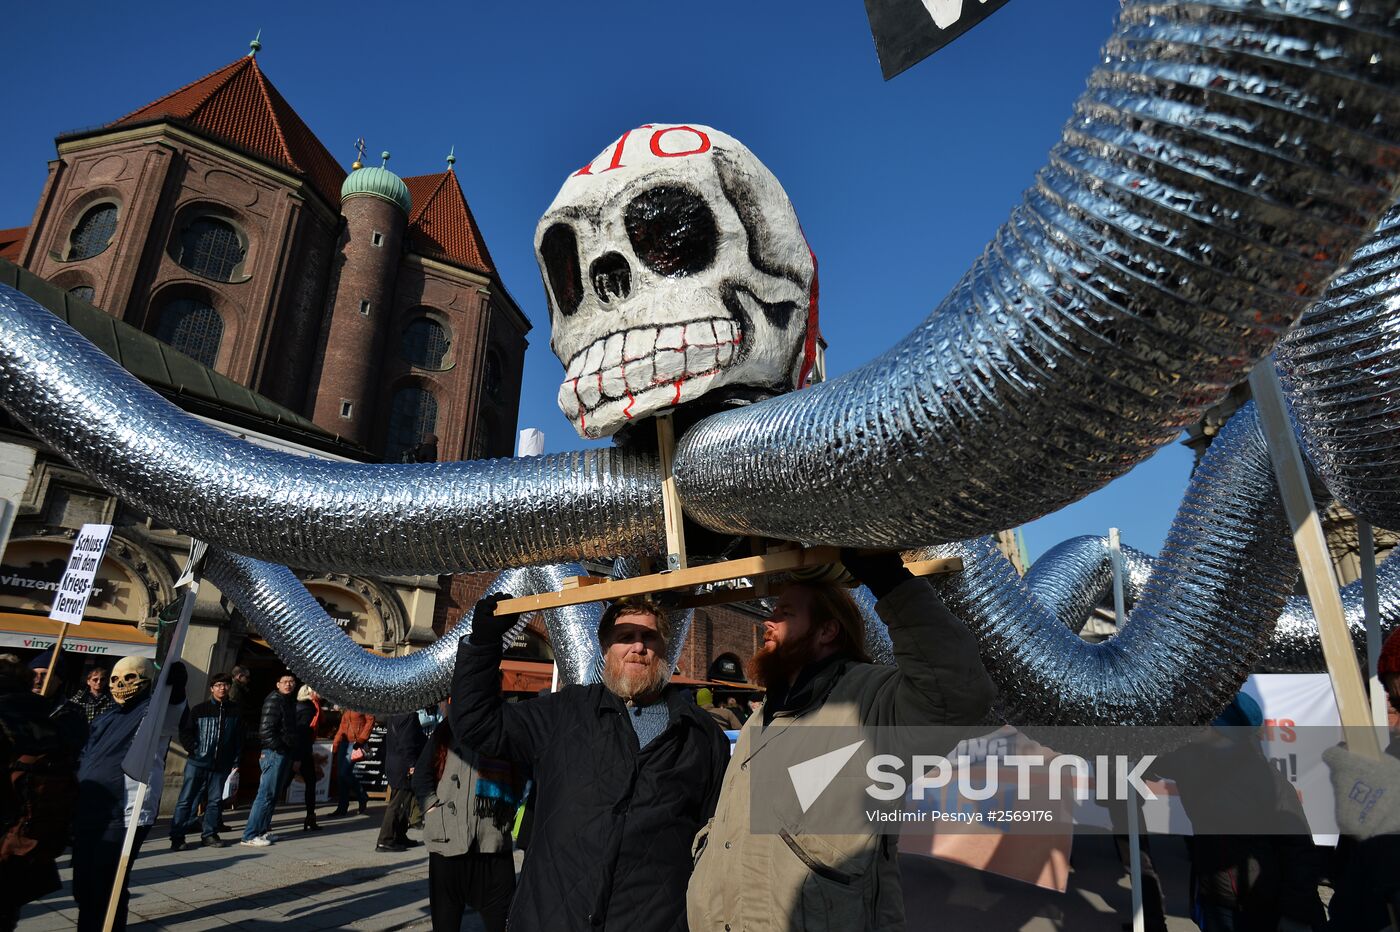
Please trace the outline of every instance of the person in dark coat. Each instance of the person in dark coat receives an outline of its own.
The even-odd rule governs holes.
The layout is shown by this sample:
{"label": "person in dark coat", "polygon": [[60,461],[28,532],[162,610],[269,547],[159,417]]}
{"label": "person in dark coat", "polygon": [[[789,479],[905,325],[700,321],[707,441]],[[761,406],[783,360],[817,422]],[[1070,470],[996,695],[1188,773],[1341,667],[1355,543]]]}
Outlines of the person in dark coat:
{"label": "person in dark coat", "polygon": [[648,599],[628,599],[613,603],[604,613],[598,635],[604,654],[603,683],[571,687],[527,702],[506,704],[501,697],[499,669],[504,637],[518,619],[494,614],[502,595],[479,601],[473,613],[471,634],[459,643],[449,715],[460,753],[506,759],[529,769],[539,793],[533,836],[508,921],[513,932],[563,932],[601,929],[651,932],[686,929],[685,892],[691,869],[691,842],[698,829],[712,816],[729,756],[729,743],[715,721],[669,681],[666,645],[670,634],[664,610]]}
{"label": "person in dark coat", "polygon": [[[180,722],[187,673],[183,663],[173,663],[168,675],[171,691],[161,742],[151,764],[148,787],[141,812],[133,812],[136,783],[125,774],[121,765],[150,708],[156,668],[148,658],[127,657],[115,665],[111,678],[113,696],[119,707],[98,719],[94,724],[79,765],[79,793],[73,828],[72,890],[79,909],[78,932],[96,932],[103,928],[129,819],[136,819],[138,826],[131,855],[133,862],[154,821],[162,790],[165,751]],[[121,894],[114,931],[124,932],[126,925],[130,869],[122,879]]]}
{"label": "person in dark coat", "polygon": [[218,836],[223,788],[226,778],[237,762],[242,743],[241,726],[238,708],[228,697],[231,686],[231,676],[220,673],[210,679],[210,699],[186,711],[180,722],[180,739],[188,755],[179,797],[171,822],[170,839],[172,851],[183,849],[188,832],[200,824],[194,814],[198,803],[202,799],[206,804],[201,833],[201,845],[208,847],[224,847],[227,843]]}
{"label": "person in dark coat", "polygon": [[61,887],[55,860],[67,846],[77,794],[77,765],[89,729],[81,713],[70,706],[53,707],[47,699],[30,691],[31,674],[14,654],[0,656],[0,763],[5,768],[0,784],[0,917],[0,932],[11,932],[17,925],[20,907]]}
{"label": "person in dark coat", "polygon": [[263,847],[276,842],[269,830],[276,803],[290,782],[294,747],[297,737],[295,692],[297,683],[295,675],[285,671],[277,681],[275,689],[264,699],[260,719],[259,737],[263,748],[260,760],[261,775],[257,793],[240,844],[252,847]]}
{"label": "person in dark coat", "polygon": [[1204,932],[1255,932],[1259,930],[1322,930],[1327,920],[1318,892],[1322,858],[1311,837],[1307,820],[1292,783],[1266,758],[1257,733],[1265,718],[1255,699],[1241,692],[1200,736],[1186,745],[1158,758],[1152,770],[1175,781],[1179,800],[1194,830],[1186,840],[1191,863],[1190,886],[1193,918]]}
{"label": "person in dark coat", "polygon": [[298,692],[296,708],[296,739],[293,745],[292,759],[296,775],[302,779],[306,789],[304,799],[305,815],[303,831],[318,831],[320,827],[316,820],[316,802],[317,774],[314,752],[316,733],[320,719],[320,706],[319,695],[309,686],[303,685]]}
{"label": "person in dark coat", "polygon": [[388,722],[385,743],[385,775],[391,793],[383,818],[375,850],[381,852],[399,852],[421,844],[408,838],[407,834],[414,797],[410,780],[419,756],[427,742],[418,712],[392,717]]}

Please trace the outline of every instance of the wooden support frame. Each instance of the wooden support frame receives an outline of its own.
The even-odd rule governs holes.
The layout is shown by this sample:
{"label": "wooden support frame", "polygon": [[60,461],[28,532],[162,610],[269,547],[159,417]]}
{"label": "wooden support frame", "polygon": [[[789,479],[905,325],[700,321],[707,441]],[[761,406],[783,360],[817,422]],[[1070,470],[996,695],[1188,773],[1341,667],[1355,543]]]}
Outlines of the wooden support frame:
{"label": "wooden support frame", "polygon": [[[497,603],[497,615],[517,614],[638,595],[680,590],[706,584],[747,578],[766,582],[768,575],[823,566],[839,562],[841,552],[835,547],[802,548],[798,547],[745,558],[620,580],[608,580],[597,577],[583,577],[578,584],[560,591],[515,598]],[[683,597],[680,604],[688,607],[727,603],[760,597],[760,586],[752,585],[744,587]],[[905,567],[916,576],[962,571],[962,560],[957,558],[907,562]]]}
{"label": "wooden support frame", "polygon": [[658,449],[662,479],[662,489],[664,520],[667,550],[667,570],[685,570],[688,565],[683,523],[683,510],[673,475],[674,449],[675,445],[674,430],[671,412],[667,412],[656,416],[658,440]]}
{"label": "wooden support frame", "polygon": [[[751,584],[697,593],[686,593],[676,600],[682,608],[740,602],[769,595],[769,575],[824,568],[840,562],[840,549],[828,546],[805,548],[795,543],[749,538],[753,556],[693,567],[688,565],[682,504],[673,477],[675,438],[671,412],[667,411],[655,417],[661,473],[667,568],[655,573],[649,559],[643,561],[644,575],[618,580],[589,576],[567,577],[559,591],[514,598],[497,603],[494,614],[501,616],[556,609],[568,606],[662,592],[674,592],[714,583],[746,579]],[[959,558],[906,562],[905,566],[915,577],[962,571],[963,565]]]}
{"label": "wooden support frame", "polygon": [[1279,380],[1271,356],[1257,364],[1248,378],[1290,526],[1308,594],[1318,627],[1323,652],[1349,749],[1363,756],[1378,760],[1382,756],[1379,738],[1371,722],[1370,702],[1346,622],[1338,584],[1301,455],[1289,418]]}

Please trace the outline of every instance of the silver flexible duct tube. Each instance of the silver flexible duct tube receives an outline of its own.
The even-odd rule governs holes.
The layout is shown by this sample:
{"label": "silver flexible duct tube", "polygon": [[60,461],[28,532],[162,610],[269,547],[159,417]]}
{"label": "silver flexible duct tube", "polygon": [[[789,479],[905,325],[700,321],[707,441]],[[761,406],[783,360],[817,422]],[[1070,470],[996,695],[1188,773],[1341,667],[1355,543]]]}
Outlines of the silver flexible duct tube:
{"label": "silver flexible duct tube", "polygon": [[1351,264],[1276,351],[1276,362],[1303,445],[1314,468],[1333,495],[1357,515],[1381,527],[1400,528],[1400,394],[1394,389],[1400,376],[1400,206],[1388,212],[1375,233],[1355,254]]}
{"label": "silver flexible duct tube", "polygon": [[[1040,557],[1025,575],[1025,585],[1039,604],[1076,632],[1081,629],[1088,614],[1111,590],[1112,582],[1107,537],[1086,536],[1073,538],[1056,545]],[[1326,672],[1319,631],[1307,596],[1289,596],[1275,626],[1264,645],[1255,670],[1272,673],[1303,673]],[[1378,565],[1379,625],[1382,640],[1400,625],[1400,559],[1386,559]],[[1359,579],[1341,588],[1341,598],[1349,631],[1359,659],[1365,664],[1366,642],[1363,582]],[[1145,590],[1153,568],[1153,559],[1141,551],[1123,546],[1127,571],[1124,588],[1130,608]]]}
{"label": "silver flexible duct tube", "polygon": [[[1259,662],[1259,668],[1265,672],[1291,672],[1304,673],[1327,672],[1317,624],[1307,596],[1290,597],[1279,618],[1277,627]],[[1379,625],[1382,640],[1400,624],[1400,560],[1392,556],[1377,566],[1377,584],[1379,595]],[[1366,639],[1363,589],[1361,580],[1357,580],[1340,589],[1348,629],[1363,669],[1366,662]]]}
{"label": "silver flexible duct tube", "polygon": [[0,286],[0,404],[69,460],[129,504],[186,533],[235,551],[308,569],[388,575],[440,574],[658,551],[664,547],[659,469],[654,459],[613,449],[502,460],[371,466],[290,455],[240,441],[189,416],[156,394],[39,304],[15,290]]}
{"label": "silver flexible duct tube", "polygon": [[893,645],[887,627],[876,611],[875,607],[878,600],[866,586],[862,585],[851,590],[851,594],[864,619],[864,647],[867,655],[874,663],[894,664]]}
{"label": "silver flexible duct tube", "polygon": [[1103,486],[1167,442],[1271,350],[1390,207],[1400,166],[1400,44],[1393,0],[1201,0],[1172,4],[1141,0],[1124,4],[1120,22],[1046,167],[981,258],[928,319],[890,351],[838,380],[710,418],[688,432],[677,450],[676,477],[689,515],[717,531],[849,546],[909,547],[974,537],[1035,519]]}
{"label": "silver flexible duct tube", "polygon": [[[344,707],[378,715],[407,712],[435,703],[448,695],[458,642],[470,629],[469,613],[443,637],[425,649],[403,657],[385,657],[365,651],[337,626],[289,569],[212,548],[203,569],[206,577],[234,602],[289,668],[318,692]],[[601,610],[595,603],[552,610],[544,614],[564,683],[587,683],[595,677],[597,651],[596,630]],[[566,576],[582,574],[582,569],[571,564],[508,569],[486,591],[524,595],[557,590]],[[528,617],[505,638],[509,643]]]}
{"label": "silver flexible duct tube", "polygon": [[[1025,585],[1042,606],[1077,635],[1081,631],[1093,609],[1112,592],[1113,580],[1109,538],[1105,536],[1080,536],[1063,541],[1044,553],[1025,574]],[[1144,590],[1153,569],[1153,560],[1149,555],[1123,544],[1121,550],[1124,560],[1124,589],[1126,606],[1131,609]]]}
{"label": "silver flexible duct tube", "polygon": [[[904,547],[975,536],[1047,513],[1100,487],[1164,443],[1270,350],[1393,201],[1400,164],[1396,25],[1389,0],[1211,0],[1169,5],[1139,0],[1125,5],[1119,25],[1046,168],[980,260],[925,323],[878,360],[842,379],[703,421],[683,439],[676,471],[689,513],[714,529],[820,543]],[[436,573],[637,552],[659,547],[661,516],[655,466],[649,459],[602,451],[515,461],[375,467],[309,463],[241,445],[164,407],[53,317],[7,291],[0,299],[0,404],[109,489],[171,526],[268,560],[339,571]]]}
{"label": "silver flexible duct tube", "polygon": [[1232,699],[1255,664],[1296,581],[1297,566],[1265,445],[1251,403],[1237,412],[1212,445],[1194,474],[1160,557],[1128,621],[1116,637],[1095,645],[1082,640],[1054,614],[1042,607],[990,537],[934,547],[928,555],[963,557],[964,572],[930,578],[946,602],[979,637],[983,659],[997,684],[1008,720],[1017,725],[1193,725],[1209,721]]}

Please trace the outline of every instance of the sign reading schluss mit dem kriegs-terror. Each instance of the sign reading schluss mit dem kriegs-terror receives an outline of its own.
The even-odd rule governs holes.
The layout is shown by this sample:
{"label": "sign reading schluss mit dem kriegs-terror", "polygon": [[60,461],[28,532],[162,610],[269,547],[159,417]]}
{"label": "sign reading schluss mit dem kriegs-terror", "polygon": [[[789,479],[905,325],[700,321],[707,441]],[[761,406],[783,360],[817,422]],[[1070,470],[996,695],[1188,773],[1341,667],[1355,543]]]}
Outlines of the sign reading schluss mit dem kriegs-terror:
{"label": "sign reading schluss mit dem kriegs-terror", "polygon": [[883,75],[887,80],[916,64],[969,30],[1005,4],[1008,0],[864,0]]}

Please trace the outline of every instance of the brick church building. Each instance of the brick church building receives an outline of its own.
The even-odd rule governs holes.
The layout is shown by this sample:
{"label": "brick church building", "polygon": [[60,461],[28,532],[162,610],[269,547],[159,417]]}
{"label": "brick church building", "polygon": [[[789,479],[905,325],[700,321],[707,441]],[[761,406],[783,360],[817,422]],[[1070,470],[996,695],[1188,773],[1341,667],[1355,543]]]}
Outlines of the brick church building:
{"label": "brick church building", "polygon": [[385,166],[354,164],[348,175],[270,82],[252,53],[101,127],[62,135],[29,228],[0,231],[0,255],[385,460],[397,460],[414,451],[443,460],[512,455],[528,321],[502,283],[449,160],[445,171],[401,179]]}
{"label": "brick church building", "polygon": [[[448,156],[444,171],[401,178],[388,167],[389,153],[342,167],[261,70],[256,40],[250,54],[100,127],[61,135],[29,227],[1,230],[0,260],[0,279],[28,290],[170,399],[192,412],[312,455],[368,460],[451,460],[512,455],[529,322],[503,284]],[[117,524],[108,576],[113,593],[145,593],[106,613],[79,648],[113,656],[153,650],[153,615],[169,592],[186,539],[129,510],[0,415],[0,510],[11,502],[9,541],[3,509],[0,524],[5,574],[39,585],[73,530],[86,520]],[[381,579],[302,573],[308,589],[356,642],[379,653],[400,654],[432,642],[466,614],[493,574]],[[760,645],[755,607],[729,606],[698,610],[679,666],[682,679],[743,681],[742,662]],[[197,678],[238,661],[271,678],[279,663],[245,622],[206,585],[186,653]],[[28,592],[0,589],[0,646],[41,649],[48,603]],[[526,692],[548,683],[551,650],[543,624],[536,618],[509,654],[506,685]],[[117,319],[109,348],[97,321],[104,313]]]}

